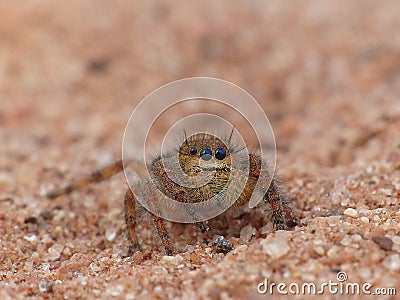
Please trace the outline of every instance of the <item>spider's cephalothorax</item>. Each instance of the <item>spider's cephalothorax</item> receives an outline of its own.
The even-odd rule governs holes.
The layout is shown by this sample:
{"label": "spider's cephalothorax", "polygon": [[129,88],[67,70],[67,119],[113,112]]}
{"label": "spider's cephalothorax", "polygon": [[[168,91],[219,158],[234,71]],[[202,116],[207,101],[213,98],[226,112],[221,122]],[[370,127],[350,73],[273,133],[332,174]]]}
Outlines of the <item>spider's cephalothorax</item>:
{"label": "spider's cephalothorax", "polygon": [[[231,175],[231,159],[230,152],[227,147],[222,141],[212,135],[206,134],[195,134],[186,139],[179,149],[167,155],[167,158],[157,157],[150,165],[150,171],[153,181],[164,194],[177,201],[188,203],[196,203],[205,201],[224,191]],[[180,184],[182,176],[187,176],[194,179],[196,187],[185,186]],[[197,177],[205,173],[212,174],[210,178],[202,184],[196,181]],[[178,174],[177,168],[183,171],[182,175],[172,178],[168,176],[170,173]],[[168,164],[169,160],[178,160],[179,164]]]}
{"label": "spider's cephalothorax", "polygon": [[[177,201],[189,203],[196,203],[208,200],[218,194],[222,194],[226,198],[230,198],[230,192],[227,184],[234,169],[238,177],[244,183],[244,187],[237,199],[233,199],[235,207],[247,203],[250,199],[256,184],[259,179],[262,164],[260,156],[256,154],[248,154],[248,173],[232,163],[240,149],[235,149],[234,145],[226,144],[211,134],[199,133],[185,139],[180,148],[169,154],[169,159],[177,159],[184,175],[195,178],[204,172],[213,172],[210,180],[203,184],[194,186],[183,186],[177,181],[170,178],[167,173],[175,172],[175,167],[168,170],[161,157],[154,159],[149,168],[153,181],[159,190],[169,197]],[[263,200],[271,205],[272,211],[272,221],[276,229],[280,230],[295,226],[297,222],[290,202],[283,194],[275,178],[272,178],[271,184],[265,192]],[[104,168],[79,181],[68,185],[64,188],[47,193],[48,198],[54,198],[60,195],[69,193],[80,187],[93,182],[98,182],[110,177],[123,169],[123,163],[119,161],[112,165]],[[131,252],[140,249],[135,231],[136,213],[136,200],[132,191],[128,190],[125,196],[125,219],[127,226],[128,237],[131,243]],[[168,255],[173,254],[173,247],[169,236],[164,226],[164,220],[158,216],[152,215],[156,228]],[[196,222],[203,233],[208,229],[204,222]]]}

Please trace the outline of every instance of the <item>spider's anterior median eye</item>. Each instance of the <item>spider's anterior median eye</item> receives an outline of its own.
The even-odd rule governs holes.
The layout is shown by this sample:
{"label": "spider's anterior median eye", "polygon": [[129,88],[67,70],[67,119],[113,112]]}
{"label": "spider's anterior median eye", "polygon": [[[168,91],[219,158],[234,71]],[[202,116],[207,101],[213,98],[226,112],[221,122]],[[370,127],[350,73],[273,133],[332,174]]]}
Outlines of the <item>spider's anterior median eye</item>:
{"label": "spider's anterior median eye", "polygon": [[207,149],[203,149],[200,153],[200,157],[204,160],[207,161],[211,159],[212,157],[212,152],[211,150],[206,148]]}
{"label": "spider's anterior median eye", "polygon": [[190,151],[191,156],[192,155],[196,155],[197,153],[197,148],[191,148]]}
{"label": "spider's anterior median eye", "polygon": [[221,148],[217,148],[215,151],[215,156],[218,160],[222,160],[226,157],[226,153],[225,149]]}

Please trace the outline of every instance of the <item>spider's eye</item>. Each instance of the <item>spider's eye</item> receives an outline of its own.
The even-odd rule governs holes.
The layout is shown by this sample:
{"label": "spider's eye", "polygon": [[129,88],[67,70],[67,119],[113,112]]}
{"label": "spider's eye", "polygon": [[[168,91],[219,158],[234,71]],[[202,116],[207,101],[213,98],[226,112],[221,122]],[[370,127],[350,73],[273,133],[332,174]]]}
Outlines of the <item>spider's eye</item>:
{"label": "spider's eye", "polygon": [[192,155],[196,155],[197,153],[197,148],[191,148],[190,151],[191,156]]}
{"label": "spider's eye", "polygon": [[210,160],[212,157],[212,152],[211,150],[206,148],[206,149],[201,150],[200,155],[201,158],[206,161]]}
{"label": "spider's eye", "polygon": [[225,149],[221,148],[217,148],[215,151],[215,156],[218,160],[222,160],[226,157],[226,153]]}

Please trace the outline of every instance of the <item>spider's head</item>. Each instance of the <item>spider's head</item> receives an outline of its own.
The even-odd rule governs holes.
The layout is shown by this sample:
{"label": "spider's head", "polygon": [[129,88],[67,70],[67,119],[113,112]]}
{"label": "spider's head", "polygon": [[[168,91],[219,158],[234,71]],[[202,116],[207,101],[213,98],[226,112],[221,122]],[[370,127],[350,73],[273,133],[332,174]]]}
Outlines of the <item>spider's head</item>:
{"label": "spider's head", "polygon": [[195,176],[197,173],[210,171],[223,172],[229,171],[231,166],[231,152],[225,144],[219,139],[211,134],[203,133],[198,133],[189,137],[184,141],[179,150],[179,162],[183,171],[191,176]]}

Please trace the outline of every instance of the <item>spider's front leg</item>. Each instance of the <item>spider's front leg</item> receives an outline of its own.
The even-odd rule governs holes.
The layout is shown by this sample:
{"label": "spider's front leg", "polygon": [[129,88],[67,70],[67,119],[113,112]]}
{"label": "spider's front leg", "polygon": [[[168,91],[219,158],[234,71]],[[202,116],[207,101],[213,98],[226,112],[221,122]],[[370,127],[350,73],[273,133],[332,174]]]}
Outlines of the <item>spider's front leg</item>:
{"label": "spider's front leg", "polygon": [[[294,213],[293,207],[291,203],[284,194],[279,185],[278,180],[273,176],[270,185],[264,196],[263,200],[271,205],[272,209],[272,221],[276,230],[284,230],[289,227],[293,227],[297,225],[298,221]],[[258,156],[250,154],[249,158],[250,160],[250,172],[253,177],[263,180],[267,180],[271,178],[270,174],[264,179],[259,178],[261,171],[261,160]]]}
{"label": "spider's front leg", "polygon": [[[132,256],[136,251],[141,251],[141,247],[138,241],[135,229],[136,221],[136,200],[132,191],[129,188],[125,195],[124,205],[125,211],[125,219],[127,228],[128,238],[131,244],[130,248],[128,252],[128,256]],[[173,255],[173,249],[169,235],[164,225],[163,219],[149,212],[152,216],[155,226],[162,242],[164,248],[167,255]]]}
{"label": "spider's front leg", "polygon": [[294,214],[293,209],[290,202],[285,197],[280,190],[278,185],[275,179],[273,179],[269,187],[267,192],[264,197],[264,201],[269,203],[272,208],[272,221],[277,231],[278,230],[284,230],[289,227],[293,227],[297,224],[297,220]]}
{"label": "spider's front leg", "polygon": [[125,217],[128,238],[129,240],[131,245],[128,252],[127,256],[131,256],[137,251],[141,251],[141,248],[139,243],[137,237],[135,229],[136,221],[136,200],[131,190],[129,189],[128,189],[125,195],[124,203]]}

